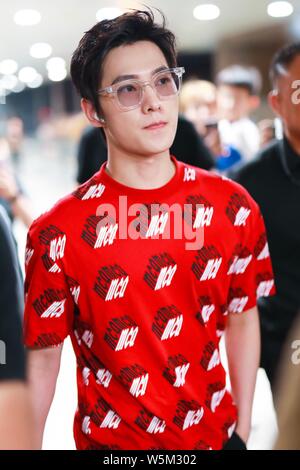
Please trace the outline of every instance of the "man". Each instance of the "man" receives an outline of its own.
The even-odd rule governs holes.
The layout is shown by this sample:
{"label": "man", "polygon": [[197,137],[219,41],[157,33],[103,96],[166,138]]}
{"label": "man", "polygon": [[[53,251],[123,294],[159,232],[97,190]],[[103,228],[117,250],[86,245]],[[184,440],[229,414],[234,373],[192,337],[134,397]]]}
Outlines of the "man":
{"label": "man", "polygon": [[[34,222],[30,230],[28,240],[25,325],[26,344],[30,349],[30,376],[37,421],[37,445],[41,445],[43,428],[54,393],[63,339],[70,334],[78,365],[78,407],[75,418],[74,432],[77,449],[220,449],[235,446],[243,449],[249,433],[252,402],[259,356],[259,335],[256,295],[271,293],[273,281],[269,257],[259,258],[264,227],[257,205],[239,185],[178,161],[169,152],[175,135],[178,118],[178,96],[183,69],[176,66],[175,37],[165,26],[154,23],[153,12],[133,11],[115,19],[100,22],[84,35],[72,57],[71,76],[82,97],[82,108],[91,124],[104,130],[107,142],[108,160],[94,177]],[[225,325],[232,394],[225,389],[226,375],[220,361],[218,347]]]}
{"label": "man", "polygon": [[271,256],[273,262],[277,294],[273,297],[260,299],[258,303],[262,330],[262,349],[261,366],[265,369],[273,389],[275,384],[279,361],[283,345],[300,307],[300,221],[299,217],[300,209],[300,116],[299,93],[300,59],[300,43],[295,43],[286,46],[277,52],[271,64],[270,73],[273,88],[269,95],[269,103],[275,114],[281,118],[284,130],[284,139],[275,141],[266,148],[262,150],[255,160],[245,166],[237,173],[233,177],[247,189],[259,205],[262,211],[266,224]]}
{"label": "man", "polygon": [[1,450],[31,449],[33,445],[32,416],[27,386],[25,382],[25,366],[24,349],[22,345],[21,323],[22,305],[22,286],[19,275],[19,268],[13,239],[10,232],[9,221],[4,210],[0,207],[0,257],[1,261],[0,268],[0,446]]}
{"label": "man", "polygon": [[[222,70],[217,76],[217,102],[219,115],[221,119],[219,123],[219,128],[222,144],[232,147],[240,153],[244,162],[251,160],[259,149],[260,141],[259,131],[256,125],[250,118],[251,113],[259,106],[260,102],[259,94],[261,87],[261,78],[258,70],[253,67],[246,67],[238,65],[232,65]],[[231,166],[230,161],[226,166],[226,157],[221,165],[227,169]],[[231,157],[234,164],[237,162]]]}

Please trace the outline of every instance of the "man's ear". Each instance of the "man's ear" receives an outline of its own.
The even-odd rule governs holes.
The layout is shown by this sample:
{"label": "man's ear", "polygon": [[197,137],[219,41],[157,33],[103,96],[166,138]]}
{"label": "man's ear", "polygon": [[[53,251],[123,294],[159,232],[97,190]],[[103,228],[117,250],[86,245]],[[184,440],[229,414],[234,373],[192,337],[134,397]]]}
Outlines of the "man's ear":
{"label": "man's ear", "polygon": [[99,117],[92,103],[88,100],[82,97],[81,102],[81,108],[91,125],[95,127],[105,127],[105,122],[104,118]]}
{"label": "man's ear", "polygon": [[268,103],[271,108],[276,115],[281,116],[279,98],[278,91],[276,90],[271,90],[268,94]]}

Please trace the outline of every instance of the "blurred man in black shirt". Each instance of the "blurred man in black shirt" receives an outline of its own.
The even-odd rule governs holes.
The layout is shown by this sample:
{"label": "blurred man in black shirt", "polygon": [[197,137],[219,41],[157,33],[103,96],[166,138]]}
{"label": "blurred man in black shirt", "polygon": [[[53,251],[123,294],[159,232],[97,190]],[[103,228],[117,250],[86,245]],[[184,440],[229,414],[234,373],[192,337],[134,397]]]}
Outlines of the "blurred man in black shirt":
{"label": "blurred man in black shirt", "polygon": [[274,271],[277,294],[272,297],[259,299],[258,304],[261,318],[262,338],[262,349],[261,366],[265,369],[272,386],[274,386],[283,344],[295,319],[300,308],[300,91],[300,42],[283,47],[275,54],[270,71],[273,89],[269,95],[269,103],[273,110],[282,120],[284,132],[283,140],[275,141],[261,151],[255,160],[245,166],[238,172],[231,176],[245,187],[260,206],[266,225],[270,251]]}

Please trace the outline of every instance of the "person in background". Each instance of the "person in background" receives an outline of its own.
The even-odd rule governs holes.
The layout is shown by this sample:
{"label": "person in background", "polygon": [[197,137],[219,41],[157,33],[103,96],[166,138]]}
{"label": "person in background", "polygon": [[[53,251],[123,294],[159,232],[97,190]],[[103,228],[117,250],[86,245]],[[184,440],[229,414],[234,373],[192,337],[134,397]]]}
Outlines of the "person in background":
{"label": "person in background", "polygon": [[[271,257],[274,268],[275,282],[277,289],[276,295],[272,297],[259,299],[258,304],[260,315],[262,338],[262,346],[261,365],[265,370],[270,381],[272,389],[276,391],[276,380],[279,362],[283,345],[300,308],[300,164],[300,109],[299,90],[295,86],[300,75],[300,41],[285,46],[276,53],[271,63],[270,74],[272,89],[268,96],[270,106],[276,115],[281,118],[284,134],[283,139],[272,141],[267,147],[262,149],[255,159],[230,176],[246,188],[259,205],[265,220]],[[266,249],[263,255],[269,254]],[[265,243],[262,238],[261,244]]]}
{"label": "person in background", "polygon": [[180,109],[184,116],[193,123],[205,145],[209,148],[214,157],[216,170],[220,172],[225,172],[241,161],[241,155],[234,146],[222,143],[220,133],[218,128],[217,107],[217,100],[216,102],[217,91],[215,85],[208,81],[196,79],[185,82],[183,86],[180,98]]}
{"label": "person in background", "polygon": [[259,94],[261,90],[261,77],[259,71],[253,67],[247,67],[239,65],[232,65],[222,70],[218,73],[216,78],[217,88],[217,104],[219,120],[219,130],[221,138],[221,142],[226,145],[231,145],[241,154],[242,162],[246,162],[252,159],[259,149],[260,143],[260,138],[259,131],[256,125],[250,118],[251,113],[259,107],[260,103]]}
{"label": "person in background", "polygon": [[33,449],[33,421],[32,410],[29,398],[28,387],[26,383],[26,374],[24,348],[22,344],[22,335],[21,320],[23,312],[23,291],[18,261],[14,243],[10,230],[10,224],[5,211],[0,207],[0,327],[0,450]]}
{"label": "person in background", "polygon": [[6,139],[2,138],[0,140],[0,204],[6,211],[12,222],[16,218],[21,220],[27,228],[29,227],[33,220],[33,212],[28,198],[25,194],[12,166],[9,154],[9,147]]}
{"label": "person in background", "polygon": [[260,121],[259,121],[257,125],[260,133],[260,148],[262,148],[266,146],[273,141],[276,137],[276,133],[275,124],[274,120],[270,119],[264,119]]}

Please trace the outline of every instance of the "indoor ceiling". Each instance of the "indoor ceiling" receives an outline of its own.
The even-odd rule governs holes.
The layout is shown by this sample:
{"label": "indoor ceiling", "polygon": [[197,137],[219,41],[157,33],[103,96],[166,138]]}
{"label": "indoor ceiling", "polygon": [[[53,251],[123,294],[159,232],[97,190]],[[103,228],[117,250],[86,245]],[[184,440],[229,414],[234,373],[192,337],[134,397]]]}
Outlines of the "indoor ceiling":
{"label": "indoor ceiling", "polygon": [[[130,7],[143,8],[142,3],[161,9],[166,15],[168,26],[177,34],[179,50],[212,50],[222,38],[281,22],[289,22],[294,21],[300,9],[300,4],[299,0],[290,0],[296,10],[291,17],[284,19],[271,18],[267,13],[268,0],[206,0],[202,2],[198,0],[152,0],[140,2],[127,0],[112,1],[104,0],[17,0],[2,0],[1,5],[0,26],[1,30],[0,61],[4,59],[13,59],[18,62],[19,68],[25,66],[34,66],[45,78],[46,74],[46,59],[35,59],[30,56],[29,51],[30,46],[37,42],[48,42],[53,48],[52,56],[62,57],[66,60],[68,69],[71,55],[84,32],[96,22],[96,12],[103,7]],[[15,24],[13,18],[16,11],[23,8],[37,9],[43,17],[38,25],[22,27]],[[213,21],[198,21],[193,16],[193,9],[200,3],[210,3],[218,5],[221,11],[219,18]],[[296,3],[299,4],[299,10],[297,11]]]}

